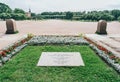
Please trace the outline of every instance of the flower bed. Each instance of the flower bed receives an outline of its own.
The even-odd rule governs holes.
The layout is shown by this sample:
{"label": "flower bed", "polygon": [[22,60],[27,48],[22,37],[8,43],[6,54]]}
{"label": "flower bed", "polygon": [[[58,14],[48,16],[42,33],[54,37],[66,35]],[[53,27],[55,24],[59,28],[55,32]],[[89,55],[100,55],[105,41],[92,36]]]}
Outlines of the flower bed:
{"label": "flower bed", "polygon": [[120,72],[120,64],[114,60],[116,59],[115,56],[109,56],[109,55],[104,53],[103,51],[99,49],[95,46],[92,44],[89,46],[102,58],[109,64],[114,68],[115,68],[116,71]]}
{"label": "flower bed", "polygon": [[0,66],[2,66],[2,64],[6,63],[9,59],[17,53],[26,46],[27,46],[26,42],[30,40],[32,37],[31,33],[30,35],[29,33],[27,36],[12,44],[6,47],[1,50],[0,51]]}
{"label": "flower bed", "polygon": [[74,44],[87,45],[89,44],[84,38],[76,36],[36,36],[32,38],[28,43],[30,45],[35,45],[48,44]]}
{"label": "flower bed", "polygon": [[83,37],[90,43],[90,47],[103,59],[109,64],[117,71],[120,73],[120,58],[118,57],[117,57],[108,50],[100,45],[97,44],[92,41],[86,37]]}

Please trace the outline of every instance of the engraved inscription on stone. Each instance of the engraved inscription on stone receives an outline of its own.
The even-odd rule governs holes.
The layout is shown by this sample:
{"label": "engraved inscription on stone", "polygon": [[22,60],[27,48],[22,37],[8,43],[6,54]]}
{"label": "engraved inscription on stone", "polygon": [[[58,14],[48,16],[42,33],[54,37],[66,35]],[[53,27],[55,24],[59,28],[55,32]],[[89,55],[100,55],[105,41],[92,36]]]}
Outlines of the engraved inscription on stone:
{"label": "engraved inscription on stone", "polygon": [[42,52],[41,56],[37,65],[38,66],[84,66],[84,63],[81,56],[79,52]]}

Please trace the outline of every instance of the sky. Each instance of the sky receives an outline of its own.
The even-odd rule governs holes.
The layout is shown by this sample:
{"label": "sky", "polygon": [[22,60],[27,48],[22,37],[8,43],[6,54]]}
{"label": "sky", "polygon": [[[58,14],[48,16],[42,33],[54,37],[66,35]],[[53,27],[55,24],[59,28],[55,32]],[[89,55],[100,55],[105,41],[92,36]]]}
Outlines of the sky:
{"label": "sky", "polygon": [[82,11],[88,11],[99,10],[97,11],[102,10],[109,10],[116,9],[120,9],[120,0],[0,0],[1,3],[4,3],[10,6],[10,8],[14,9],[15,8],[20,8],[26,11],[26,13],[29,9],[30,8],[32,12],[37,13],[39,13],[49,11],[60,11],[58,12],[64,11],[62,12],[67,11],[75,11],[73,12]]}

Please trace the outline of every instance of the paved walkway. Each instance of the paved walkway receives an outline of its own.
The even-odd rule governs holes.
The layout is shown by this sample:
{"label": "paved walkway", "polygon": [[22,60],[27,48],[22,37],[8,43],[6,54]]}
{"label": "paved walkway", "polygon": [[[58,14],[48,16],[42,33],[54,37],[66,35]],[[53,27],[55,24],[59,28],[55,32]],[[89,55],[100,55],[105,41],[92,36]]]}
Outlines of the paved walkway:
{"label": "paved walkway", "polygon": [[0,50],[15,42],[19,40],[24,37],[26,37],[26,35],[20,34],[11,34],[9,35],[3,34],[1,35],[0,36]]}
{"label": "paved walkway", "polygon": [[[97,23],[99,22],[87,22],[73,21],[57,20],[44,20],[40,21],[16,21],[17,28],[19,31],[19,33],[24,34],[33,33],[31,34],[38,35],[78,35],[82,33],[83,34],[94,34],[96,32],[97,28]],[[112,22],[108,22],[107,27],[107,33],[110,34],[116,34],[120,33],[120,22],[114,21]],[[5,21],[0,21],[0,33],[5,33],[6,29],[6,26]]]}
{"label": "paved walkway", "polygon": [[118,57],[120,57],[120,34],[114,34],[108,35],[104,35],[90,34],[86,34],[85,36],[94,42],[102,46],[113,53],[115,55]]}

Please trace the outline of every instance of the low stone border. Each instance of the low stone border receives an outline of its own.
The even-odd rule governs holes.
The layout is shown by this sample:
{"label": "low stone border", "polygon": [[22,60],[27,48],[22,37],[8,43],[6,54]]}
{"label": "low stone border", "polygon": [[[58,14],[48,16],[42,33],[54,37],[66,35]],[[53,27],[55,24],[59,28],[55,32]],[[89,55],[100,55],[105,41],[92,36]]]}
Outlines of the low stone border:
{"label": "low stone border", "polygon": [[11,56],[12,57],[19,52],[25,47],[28,45],[25,43],[22,45],[17,47],[9,54],[7,54],[4,58],[2,55],[1,60],[1,64],[0,65],[4,64],[5,63],[9,60],[10,60]]}
{"label": "low stone border", "polygon": [[92,44],[90,44],[90,47],[102,58],[109,64],[117,71],[120,73],[120,64],[116,63],[115,60],[111,59],[108,54],[106,54],[101,50],[97,48],[97,47]]}

